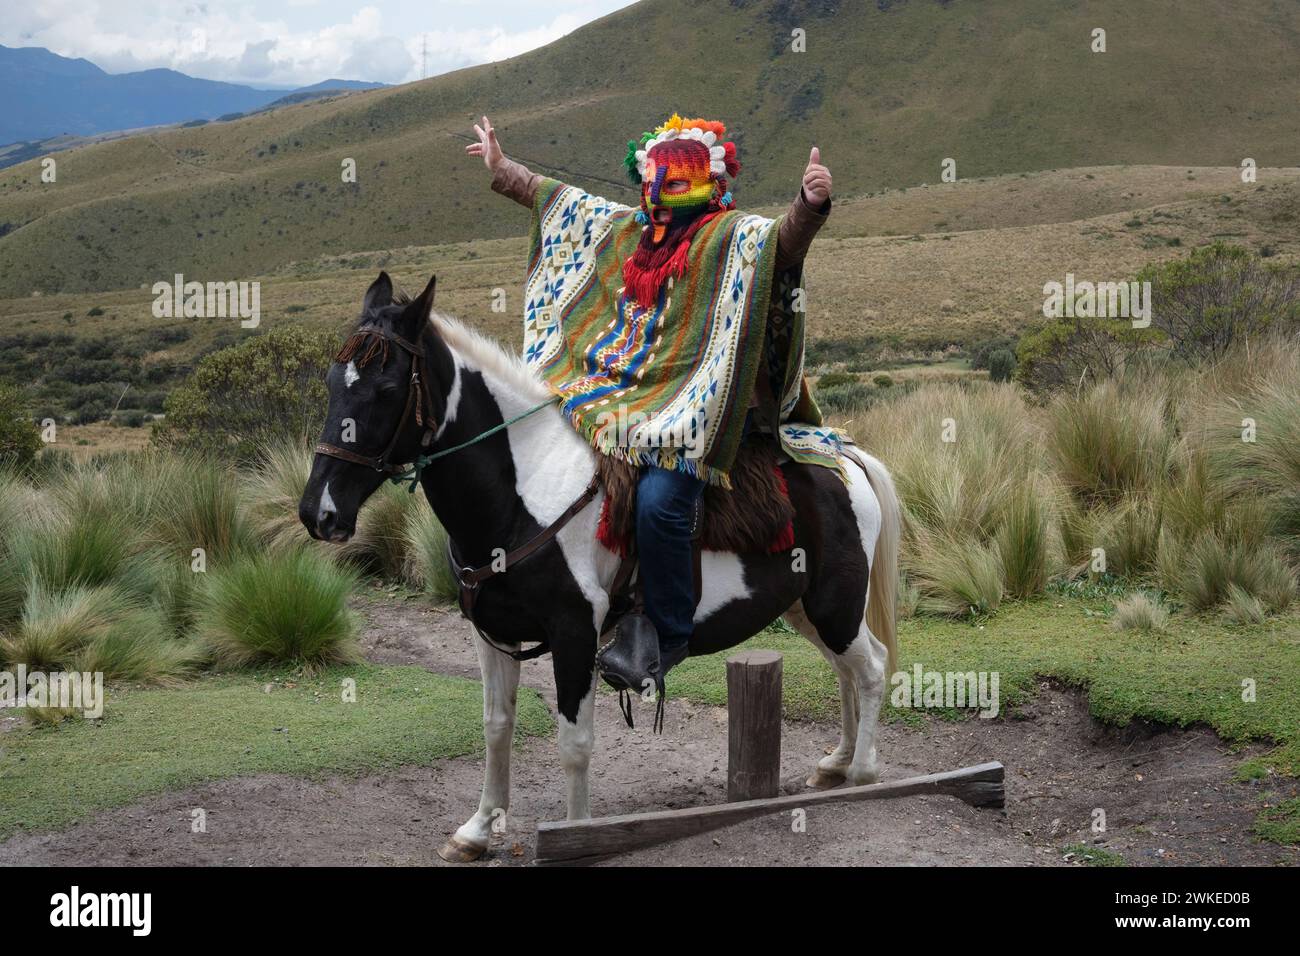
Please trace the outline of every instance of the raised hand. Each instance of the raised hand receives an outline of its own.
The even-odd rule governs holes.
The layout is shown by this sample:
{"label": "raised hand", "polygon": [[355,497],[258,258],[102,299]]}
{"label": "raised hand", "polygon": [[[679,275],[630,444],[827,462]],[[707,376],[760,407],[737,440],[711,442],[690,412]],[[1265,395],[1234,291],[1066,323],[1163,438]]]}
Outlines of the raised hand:
{"label": "raised hand", "polygon": [[479,142],[466,145],[466,153],[472,156],[481,156],[488,170],[495,173],[499,165],[504,161],[505,157],[497,140],[495,131],[487,116],[482,116],[482,126],[475,124],[473,128],[479,138]]}
{"label": "raised hand", "polygon": [[831,195],[832,179],[829,169],[821,164],[819,148],[814,146],[811,150],[808,164],[803,174],[802,187],[805,196],[809,204],[815,208],[820,207]]}

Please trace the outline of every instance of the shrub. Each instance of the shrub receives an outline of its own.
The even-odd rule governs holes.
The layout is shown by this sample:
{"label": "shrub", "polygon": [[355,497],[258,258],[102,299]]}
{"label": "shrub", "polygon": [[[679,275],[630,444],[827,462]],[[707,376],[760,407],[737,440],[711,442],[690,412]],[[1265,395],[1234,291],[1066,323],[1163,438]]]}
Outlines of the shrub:
{"label": "shrub", "polygon": [[1032,391],[1047,392],[1111,378],[1148,359],[1147,352],[1164,339],[1163,333],[1155,328],[1134,329],[1130,320],[1086,317],[1054,319],[1023,336],[1018,342],[1015,353],[1018,379]]}
{"label": "shrub", "polygon": [[15,386],[5,382],[0,382],[0,468],[23,470],[30,468],[43,445],[38,427],[32,419],[27,401],[22,391]]}
{"label": "shrub", "polygon": [[294,662],[310,666],[353,661],[360,657],[356,637],[358,625],[346,602],[356,582],[354,575],[315,550],[295,549],[279,553],[242,556],[230,564],[207,574],[200,591],[196,625],[197,636],[219,664],[241,666],[263,661]]}
{"label": "shrub", "polygon": [[334,334],[286,324],[227,349],[211,353],[201,360],[192,377],[170,394],[165,405],[166,419],[155,428],[155,439],[161,444],[246,461],[253,460],[260,447],[282,440],[304,440],[315,437],[322,423],[328,398],[324,378],[339,344]]}
{"label": "shrub", "polygon": [[844,414],[852,412],[868,407],[875,401],[876,393],[869,384],[855,381],[842,384],[816,388],[815,395],[819,407],[828,412]]}
{"label": "shrub", "polygon": [[1137,274],[1137,282],[1152,282],[1152,324],[1166,334],[1173,354],[1188,362],[1219,359],[1238,343],[1271,331],[1294,331],[1300,328],[1300,267],[1268,265],[1244,248],[1218,242],[1195,250],[1185,259],[1150,265]]}
{"label": "shrub", "polygon": [[1130,630],[1148,633],[1166,631],[1169,618],[1168,609],[1159,600],[1143,592],[1134,592],[1116,603],[1112,625],[1117,630]]}
{"label": "shrub", "polygon": [[988,366],[991,380],[997,383],[1011,382],[1015,369],[1016,362],[1014,353],[1004,348],[990,353]]}
{"label": "shrub", "polygon": [[822,375],[818,380],[817,386],[818,390],[825,388],[832,388],[856,383],[858,379],[857,375],[848,372],[834,371]]}
{"label": "shrub", "polygon": [[989,369],[992,355],[1005,350],[1014,354],[1016,339],[1009,336],[999,336],[977,343],[969,349],[969,364],[972,369],[977,370]]}

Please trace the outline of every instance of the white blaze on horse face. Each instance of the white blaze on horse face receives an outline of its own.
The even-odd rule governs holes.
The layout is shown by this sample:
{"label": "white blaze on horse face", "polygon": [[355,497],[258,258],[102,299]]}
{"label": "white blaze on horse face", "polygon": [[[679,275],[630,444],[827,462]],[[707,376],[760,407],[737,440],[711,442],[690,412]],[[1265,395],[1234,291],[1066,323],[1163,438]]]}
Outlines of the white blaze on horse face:
{"label": "white blaze on horse face", "polygon": [[695,613],[694,622],[698,625],[729,603],[747,598],[752,594],[745,582],[743,564],[739,556],[733,553],[706,551],[701,553],[701,596]]}
{"label": "white blaze on horse face", "polygon": [[360,375],[354,362],[350,361],[347,365],[345,371],[345,387],[350,389],[355,382],[359,379]]}
{"label": "white blaze on horse face", "polygon": [[318,523],[324,520],[325,514],[337,514],[337,508],[330,494],[328,481],[323,488],[318,508],[317,519]]}

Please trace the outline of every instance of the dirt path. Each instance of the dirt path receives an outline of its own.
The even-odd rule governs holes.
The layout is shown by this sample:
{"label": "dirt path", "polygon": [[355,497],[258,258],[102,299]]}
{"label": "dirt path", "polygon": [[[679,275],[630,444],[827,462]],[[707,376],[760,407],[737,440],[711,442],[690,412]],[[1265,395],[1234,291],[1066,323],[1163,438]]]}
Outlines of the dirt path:
{"label": "dirt path", "polygon": [[[885,725],[879,743],[885,780],[996,759],[1008,766],[1006,811],[975,810],[951,798],[931,797],[812,809],[804,832],[794,832],[789,817],[776,816],[620,858],[620,863],[731,865],[1063,865],[1063,845],[1097,841],[1088,829],[1095,807],[1105,810],[1108,830],[1099,845],[1135,864],[1295,865],[1298,852],[1254,840],[1249,831],[1260,802],[1258,785],[1231,782],[1240,759],[1209,730],[1110,729],[1090,719],[1082,695],[1046,684],[1019,720],[930,722],[924,730]],[[365,864],[442,865],[435,849],[477,806],[482,758],[471,756],[396,772],[315,782],[275,774],[223,781],[162,795],[108,812],[61,833],[17,836],[0,845],[0,864]],[[726,710],[673,701],[662,737],[624,727],[612,695],[602,695],[597,707],[597,744],[592,765],[593,812],[600,815],[725,801]],[[364,641],[371,659],[478,678],[472,632],[457,615],[412,604],[367,603]],[[553,739],[529,739],[516,748],[511,829],[491,850],[486,865],[522,864],[532,860],[535,824],[564,817],[563,777]],[[814,762],[836,739],[836,727],[787,720],[783,734],[783,787],[799,793]],[[524,664],[523,681],[554,705],[548,659]],[[190,811],[197,806],[207,810],[207,833],[190,833]]]}

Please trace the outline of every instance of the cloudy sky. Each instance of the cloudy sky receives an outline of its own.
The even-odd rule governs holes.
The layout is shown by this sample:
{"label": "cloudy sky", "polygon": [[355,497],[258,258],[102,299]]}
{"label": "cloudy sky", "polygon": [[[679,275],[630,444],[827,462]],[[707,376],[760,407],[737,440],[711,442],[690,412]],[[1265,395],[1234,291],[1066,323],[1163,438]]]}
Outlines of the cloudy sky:
{"label": "cloudy sky", "polygon": [[4,14],[0,21],[0,45],[41,46],[68,57],[84,57],[112,74],[163,66],[202,78],[269,86],[302,86],[335,77],[395,83],[421,78],[421,37],[427,40],[427,75],[433,75],[471,65],[507,58],[545,44],[594,19],[628,5],[632,0],[471,0],[248,0],[4,0]]}

